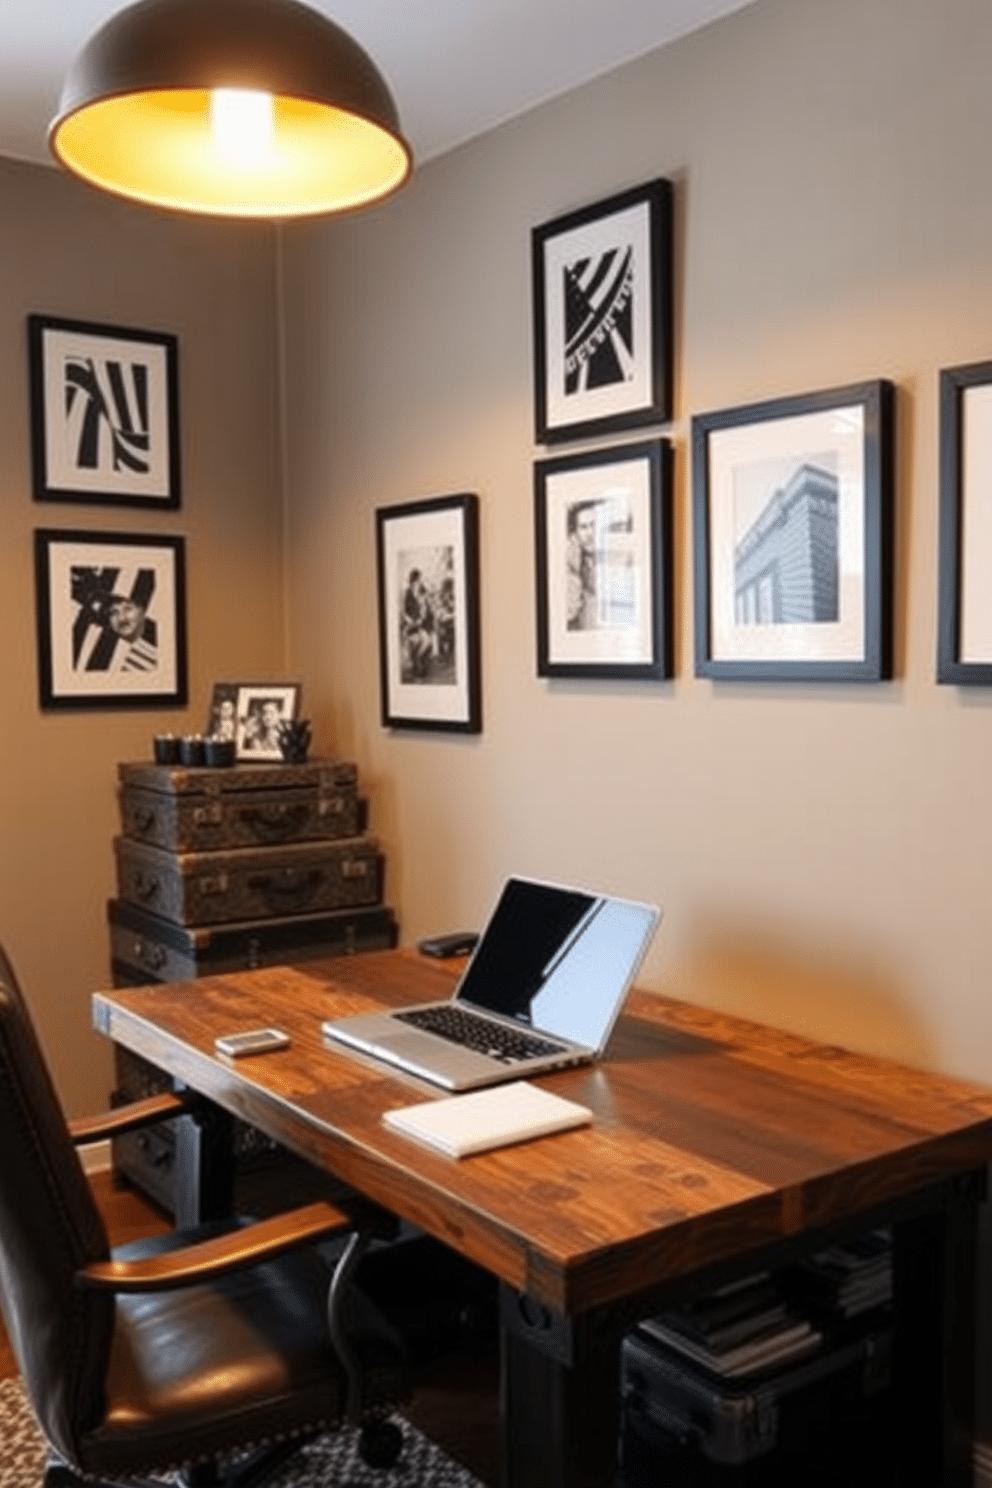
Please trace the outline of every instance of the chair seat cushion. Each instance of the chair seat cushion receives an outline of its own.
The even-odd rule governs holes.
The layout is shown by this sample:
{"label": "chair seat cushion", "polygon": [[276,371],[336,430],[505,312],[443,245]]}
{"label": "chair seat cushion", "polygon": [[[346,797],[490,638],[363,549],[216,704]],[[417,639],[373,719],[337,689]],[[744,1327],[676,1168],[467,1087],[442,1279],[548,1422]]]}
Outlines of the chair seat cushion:
{"label": "chair seat cushion", "polygon": [[[92,1473],[121,1473],[180,1465],[311,1429],[331,1427],[341,1422],[346,1402],[346,1382],[329,1337],[326,1308],[332,1271],[315,1250],[295,1252],[213,1282],[164,1292],[118,1296],[102,1420],[80,1443],[80,1467]],[[384,1403],[396,1403],[407,1396],[404,1345],[369,1302],[352,1287],[348,1295],[344,1322],[363,1366],[365,1393]],[[212,1224],[196,1231],[174,1232],[116,1250],[114,1257],[124,1259],[161,1253],[230,1227]]]}

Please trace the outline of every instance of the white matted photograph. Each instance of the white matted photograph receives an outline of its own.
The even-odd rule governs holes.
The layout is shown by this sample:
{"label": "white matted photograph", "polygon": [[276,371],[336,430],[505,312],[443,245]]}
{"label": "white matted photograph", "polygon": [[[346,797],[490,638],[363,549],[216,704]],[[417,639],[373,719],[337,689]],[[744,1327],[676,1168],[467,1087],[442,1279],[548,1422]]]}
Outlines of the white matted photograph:
{"label": "white matted photograph", "polygon": [[180,504],[177,339],[174,335],[33,315],[28,317],[33,489],[34,500],[177,509]]}
{"label": "white matted photograph", "polygon": [[531,232],[536,439],[542,443],[611,432],[669,420],[672,406],[672,209],[670,181],[659,179],[544,223]]}
{"label": "white matted photograph", "polygon": [[387,727],[439,729],[473,733],[481,731],[481,690],[479,640],[478,498],[472,494],[459,494],[377,509],[376,518],[378,602],[382,722]]}
{"label": "white matted photograph", "polygon": [[187,696],[184,541],[181,537],[37,529],[35,533],[35,556],[40,699],[42,708],[127,708],[185,704]]}
{"label": "white matted photograph", "polygon": [[671,676],[670,568],[671,452],[667,441],[654,440],[537,461],[534,470],[537,644],[537,668],[539,676],[642,679]]}
{"label": "white matted photograph", "polygon": [[692,421],[696,675],[774,680],[881,680],[891,669],[892,385],[878,381],[695,417]]}
{"label": "white matted photograph", "polygon": [[944,369],[940,375],[940,476],[939,587],[937,681],[944,684],[992,686],[992,361]]}
{"label": "white matted photograph", "polygon": [[274,682],[270,683],[238,683],[236,693],[234,733],[236,759],[240,761],[280,761],[283,757],[282,725],[296,721],[300,704],[301,688],[299,683]]}

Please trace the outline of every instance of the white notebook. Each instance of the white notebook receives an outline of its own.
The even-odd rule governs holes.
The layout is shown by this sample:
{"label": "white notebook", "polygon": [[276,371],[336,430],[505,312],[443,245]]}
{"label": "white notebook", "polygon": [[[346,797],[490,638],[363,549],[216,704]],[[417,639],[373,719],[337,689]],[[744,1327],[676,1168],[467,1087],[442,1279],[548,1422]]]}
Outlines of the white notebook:
{"label": "white notebook", "polygon": [[459,1157],[587,1124],[593,1119],[591,1109],[523,1081],[498,1086],[394,1109],[384,1113],[383,1120],[389,1127],[452,1156]]}

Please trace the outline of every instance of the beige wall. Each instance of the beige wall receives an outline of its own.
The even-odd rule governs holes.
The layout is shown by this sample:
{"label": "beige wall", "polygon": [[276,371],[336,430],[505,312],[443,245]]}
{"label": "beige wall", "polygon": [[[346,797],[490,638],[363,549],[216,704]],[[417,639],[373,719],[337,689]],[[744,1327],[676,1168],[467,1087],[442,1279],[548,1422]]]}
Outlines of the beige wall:
{"label": "beige wall", "polygon": [[[275,236],[271,229],[234,229],[165,218],[106,200],[53,170],[0,160],[0,671],[5,713],[0,750],[0,932],[24,983],[64,1101],[72,1114],[104,1108],[111,1079],[108,1047],[89,1027],[89,992],[109,980],[105,905],[114,888],[115,779],[118,760],[148,757],[152,732],[202,727],[212,680],[284,670],[281,547],[282,507],[277,422]],[[178,333],[182,454],[185,495],[179,513],[31,502],[25,317],[31,311]],[[190,705],[186,710],[67,713],[38,711],[32,530],[40,526],[108,531],[179,533],[187,539]]]}
{"label": "beige wall", "polygon": [[[992,88],[992,9],[982,0],[762,0],[729,19],[546,106],[425,167],[400,198],[363,218],[286,232],[291,666],[301,674],[323,744],[359,761],[388,855],[388,890],[406,937],[478,922],[509,870],[585,882],[663,903],[667,916],[644,971],[649,986],[668,981],[694,998],[942,1070],[992,1081],[992,950],[987,929],[992,857],[988,780],[992,723],[987,692],[936,687],[937,378],[940,367],[992,356]],[[675,480],[677,675],[671,684],[548,683],[535,676],[531,360],[529,232],[534,224],[660,174],[676,183],[677,301]],[[896,680],[876,686],[715,685],[693,677],[689,426],[693,413],[881,376],[898,385]],[[484,731],[479,739],[386,731],[379,725],[373,511],[380,505],[467,489],[481,496]]]}

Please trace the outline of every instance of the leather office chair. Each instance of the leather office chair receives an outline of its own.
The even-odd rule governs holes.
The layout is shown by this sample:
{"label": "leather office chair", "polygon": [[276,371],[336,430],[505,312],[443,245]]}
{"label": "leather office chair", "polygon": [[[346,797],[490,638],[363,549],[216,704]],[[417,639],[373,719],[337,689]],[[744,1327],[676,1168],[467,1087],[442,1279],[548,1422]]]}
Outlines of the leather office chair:
{"label": "leather office chair", "polygon": [[[165,1093],[86,1122],[66,1123],[13,971],[0,948],[0,1304],[23,1381],[48,1442],[62,1460],[48,1463],[47,1488],[89,1481],[120,1483],[141,1473],[180,1470],[190,1485],[223,1482],[217,1462],[245,1449],[263,1449],[241,1463],[241,1472],[254,1480],[291,1454],[304,1439],[348,1420],[363,1423],[362,1455],[375,1466],[388,1466],[398,1456],[402,1433],[384,1417],[408,1392],[405,1354],[401,1341],[350,1281],[368,1234],[333,1204],[321,1202],[250,1226],[215,1224],[135,1243],[111,1254],[105,1229],[74,1146],[183,1111],[182,1098]],[[334,1272],[309,1245],[348,1231],[352,1232]]]}

